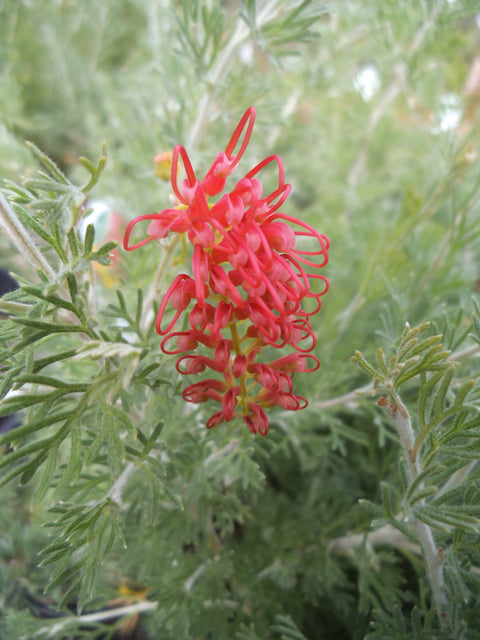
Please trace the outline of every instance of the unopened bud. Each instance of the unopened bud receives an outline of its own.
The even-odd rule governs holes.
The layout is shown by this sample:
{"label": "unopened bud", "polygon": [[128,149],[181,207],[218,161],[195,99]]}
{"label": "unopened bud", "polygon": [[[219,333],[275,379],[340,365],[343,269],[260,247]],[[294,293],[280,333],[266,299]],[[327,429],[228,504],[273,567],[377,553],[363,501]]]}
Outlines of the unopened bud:
{"label": "unopened bud", "polygon": [[[173,155],[173,151],[165,151],[155,156],[154,160],[155,168],[154,174],[163,181],[168,182],[170,179],[172,165]],[[177,170],[180,172],[180,165]]]}

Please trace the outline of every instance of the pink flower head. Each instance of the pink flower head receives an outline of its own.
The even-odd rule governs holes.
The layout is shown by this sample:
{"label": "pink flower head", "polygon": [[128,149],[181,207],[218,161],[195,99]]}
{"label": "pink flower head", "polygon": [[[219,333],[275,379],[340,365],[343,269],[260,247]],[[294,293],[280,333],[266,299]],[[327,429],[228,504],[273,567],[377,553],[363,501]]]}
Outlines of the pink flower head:
{"label": "pink flower head", "polygon": [[[224,150],[219,152],[203,179],[197,177],[184,146],[176,145],[171,156],[171,184],[178,206],[160,212],[137,217],[128,224],[124,239],[124,249],[132,250],[154,240],[160,240],[171,234],[182,234],[191,246],[191,261],[186,264],[187,273],[179,273],[168,288],[160,304],[155,324],[157,332],[162,336],[161,348],[164,353],[178,355],[176,366],[178,372],[185,375],[202,376],[208,369],[212,376],[189,385],[183,390],[183,399],[191,403],[216,402],[222,407],[207,420],[207,427],[212,428],[241,417],[251,432],[266,435],[269,422],[264,408],[276,406],[293,411],[307,407],[307,400],[293,393],[293,377],[298,372],[312,372],[319,368],[319,359],[310,353],[316,347],[316,338],[309,319],[320,310],[322,298],[328,289],[328,280],[317,271],[328,263],[329,240],[310,225],[280,211],[292,187],[285,182],[283,163],[278,155],[269,156],[240,178],[230,191],[225,191],[227,180],[237,167],[250,140],[255,118],[255,109],[251,106],[242,117]],[[263,191],[262,178],[265,171],[273,169],[277,174],[276,184],[268,194]],[[294,350],[269,362],[265,360],[265,348]],[[142,225],[147,235],[131,243],[131,235]],[[174,329],[183,317],[183,331]],[[180,184],[178,178],[181,169],[185,177]]]}

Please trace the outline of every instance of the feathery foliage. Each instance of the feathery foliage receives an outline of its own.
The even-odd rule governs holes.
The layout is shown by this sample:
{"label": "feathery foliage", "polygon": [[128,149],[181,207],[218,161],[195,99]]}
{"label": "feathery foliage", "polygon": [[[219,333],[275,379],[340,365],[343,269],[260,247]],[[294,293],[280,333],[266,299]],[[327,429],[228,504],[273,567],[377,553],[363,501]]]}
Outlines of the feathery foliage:
{"label": "feathery foliage", "polygon": [[[478,3],[467,0],[420,2],[319,2],[315,0],[172,1],[107,0],[6,2],[0,4],[0,266],[10,271],[20,287],[0,296],[0,636],[6,640],[129,638],[271,640],[383,640],[413,638],[473,640],[480,635],[480,389],[479,384],[480,326],[479,273],[480,255]],[[172,357],[163,353],[153,324],[164,294],[191,247],[168,238],[128,254],[121,247],[125,227],[132,218],[172,207],[170,186],[154,177],[154,156],[184,144],[198,175],[203,175],[249,105],[257,107],[257,125],[239,168],[243,175],[263,157],[281,155],[292,191],[282,210],[330,236],[329,291],[318,316],[311,317],[321,369],[298,377],[298,392],[310,402],[304,411],[271,410],[269,435],[255,438],[239,420],[205,429],[210,406],[185,404],[181,394],[185,385]]]}

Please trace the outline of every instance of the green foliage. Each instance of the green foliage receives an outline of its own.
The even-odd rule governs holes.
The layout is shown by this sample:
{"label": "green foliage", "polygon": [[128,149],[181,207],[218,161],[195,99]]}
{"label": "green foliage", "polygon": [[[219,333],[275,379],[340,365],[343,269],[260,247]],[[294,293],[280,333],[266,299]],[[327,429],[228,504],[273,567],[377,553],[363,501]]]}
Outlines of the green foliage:
{"label": "green foliage", "polygon": [[[406,325],[395,353],[387,359],[382,349],[377,349],[375,366],[358,351],[352,360],[372,378],[374,392],[387,394],[376,403],[395,425],[405,458],[405,480],[403,497],[396,501],[388,484],[384,485],[383,500],[384,510],[372,508],[377,517],[376,526],[387,523],[400,531],[403,535],[418,541],[425,557],[437,612],[446,607],[449,611],[449,621],[440,619],[441,626],[457,633],[456,607],[468,604],[476,607],[480,584],[477,570],[472,568],[469,535],[478,536],[480,528],[480,508],[477,473],[473,470],[480,455],[477,439],[480,418],[478,410],[478,386],[473,379],[462,380],[455,375],[457,366],[448,352],[443,350],[439,336],[424,337],[430,325],[426,323],[412,329]],[[416,379],[418,383],[415,417],[411,420],[409,413],[400,396],[400,388],[406,385],[411,394],[410,383]],[[395,630],[406,623],[396,613],[393,619]],[[445,601],[444,590],[448,591],[448,606]],[[381,629],[384,634],[387,622],[382,622]],[[463,565],[469,565],[468,571],[459,569]],[[434,545],[433,534],[438,542]],[[417,612],[415,620],[420,620]]]}
{"label": "green foliage", "polygon": [[452,636],[450,631],[443,633],[436,628],[431,626],[431,619],[423,620],[418,608],[414,608],[409,619],[403,615],[399,606],[394,605],[391,613],[384,611],[374,611],[374,619],[372,622],[373,631],[367,634],[364,640],[402,640],[408,638],[415,639],[426,638],[447,640],[453,638],[460,638],[465,637],[464,633],[465,629],[461,630],[460,634]]}
{"label": "green foliage", "polygon": [[178,27],[177,35],[181,50],[185,57],[193,62],[199,75],[205,74],[211,68],[219,53],[222,37],[226,28],[225,19],[225,14],[216,3],[211,3],[210,7],[206,4],[183,2],[181,10],[175,15]]}
{"label": "green foliage", "polygon": [[[109,242],[96,249],[94,225],[81,226],[85,194],[97,181],[105,163],[104,155],[96,166],[83,160],[92,177],[83,189],[76,188],[48,158],[32,147],[34,154],[50,172],[28,180],[22,187],[10,185],[18,219],[44,242],[45,252],[55,276],[52,282],[40,273],[41,283],[23,284],[20,289],[4,297],[2,309],[10,313],[10,319],[2,323],[3,337],[0,359],[2,373],[0,416],[23,412],[22,426],[0,435],[0,445],[7,447],[0,461],[0,468],[5,471],[0,483],[4,484],[17,477],[23,486],[35,477],[34,501],[41,501],[47,494],[58,499],[67,492],[100,496],[93,506],[61,503],[54,509],[62,514],[52,525],[56,530],[54,543],[46,546],[44,564],[57,563],[51,577],[51,589],[68,580],[68,587],[60,602],[67,603],[75,596],[80,610],[93,592],[96,573],[104,556],[108,555],[117,536],[115,506],[107,490],[129,461],[158,466],[150,451],[158,446],[158,422],[149,437],[147,425],[135,430],[128,409],[143,402],[146,388],[162,393],[161,388],[172,383],[169,377],[156,376],[161,363],[149,363],[138,324],[142,308],[142,294],[138,295],[136,317],[125,330],[135,330],[139,336],[138,346],[127,341],[119,327],[102,329],[91,303],[91,289],[94,285],[92,262],[110,263],[109,253],[117,244]],[[117,291],[124,317],[130,319],[124,298]],[[131,445],[123,443],[126,433],[132,441]],[[85,478],[85,467],[91,471]]]}
{"label": "green foliage", "polygon": [[[0,2],[0,204],[0,266],[11,269],[21,288],[0,298],[0,419],[16,414],[20,426],[0,433],[0,637],[5,638],[123,638],[134,625],[139,638],[270,640],[449,638],[473,640],[479,635],[480,552],[479,391],[480,306],[479,285],[478,94],[474,62],[478,52],[477,3],[466,0],[426,2],[319,2],[307,0],[188,1],[86,0],[19,2]],[[258,111],[256,130],[237,171],[244,175],[259,158],[280,153],[292,191],[282,208],[331,236],[330,290],[314,323],[321,370],[298,376],[298,392],[310,400],[305,412],[271,412],[269,435],[260,441],[234,423],[205,430],[209,407],[186,405],[180,394],[186,381],[175,369],[173,357],[163,355],[153,322],[182,250],[178,242],[150,243],[145,250],[126,254],[120,247],[124,228],[132,217],[171,207],[171,187],[153,178],[153,156],[177,143],[184,144],[199,175],[209,167],[241,113],[252,103]],[[107,610],[122,609],[112,623]]]}
{"label": "green foliage", "polygon": [[[310,42],[320,35],[314,30],[319,20],[326,15],[328,10],[326,6],[311,0],[304,0],[292,5],[292,11],[281,13],[272,19],[266,21],[263,25],[260,14],[267,13],[266,9],[260,10],[255,0],[248,0],[243,2],[244,10],[240,12],[240,16],[245,22],[252,32],[258,38],[260,46],[267,51],[272,52],[277,56],[298,55],[298,51],[287,45]],[[279,1],[276,5],[281,6]]]}
{"label": "green foliage", "polygon": [[102,559],[109,554],[118,535],[117,528],[117,518],[118,504],[107,498],[95,505],[77,505],[63,502],[49,510],[57,515],[56,521],[46,524],[54,529],[54,541],[41,552],[43,566],[55,563],[47,589],[52,592],[57,586],[66,582],[68,587],[62,595],[60,606],[76,600],[78,611],[82,610],[86,601],[93,593],[96,580],[96,575],[102,566]]}
{"label": "green foliage", "polygon": [[281,640],[306,640],[305,636],[299,630],[290,616],[276,616],[276,624],[271,629],[278,635]]}

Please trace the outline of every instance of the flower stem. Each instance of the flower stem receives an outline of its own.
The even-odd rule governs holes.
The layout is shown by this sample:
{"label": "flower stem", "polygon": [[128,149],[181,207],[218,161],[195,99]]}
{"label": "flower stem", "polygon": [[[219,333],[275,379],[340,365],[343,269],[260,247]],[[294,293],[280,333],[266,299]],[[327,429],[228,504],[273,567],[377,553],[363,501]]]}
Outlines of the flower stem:
{"label": "flower stem", "polygon": [[141,331],[146,332],[150,326],[152,321],[152,314],[150,308],[157,295],[162,283],[165,273],[174,251],[179,241],[179,234],[176,234],[171,241],[166,247],[161,261],[157,269],[144,301],[144,305],[145,312],[142,316],[141,323]]}

